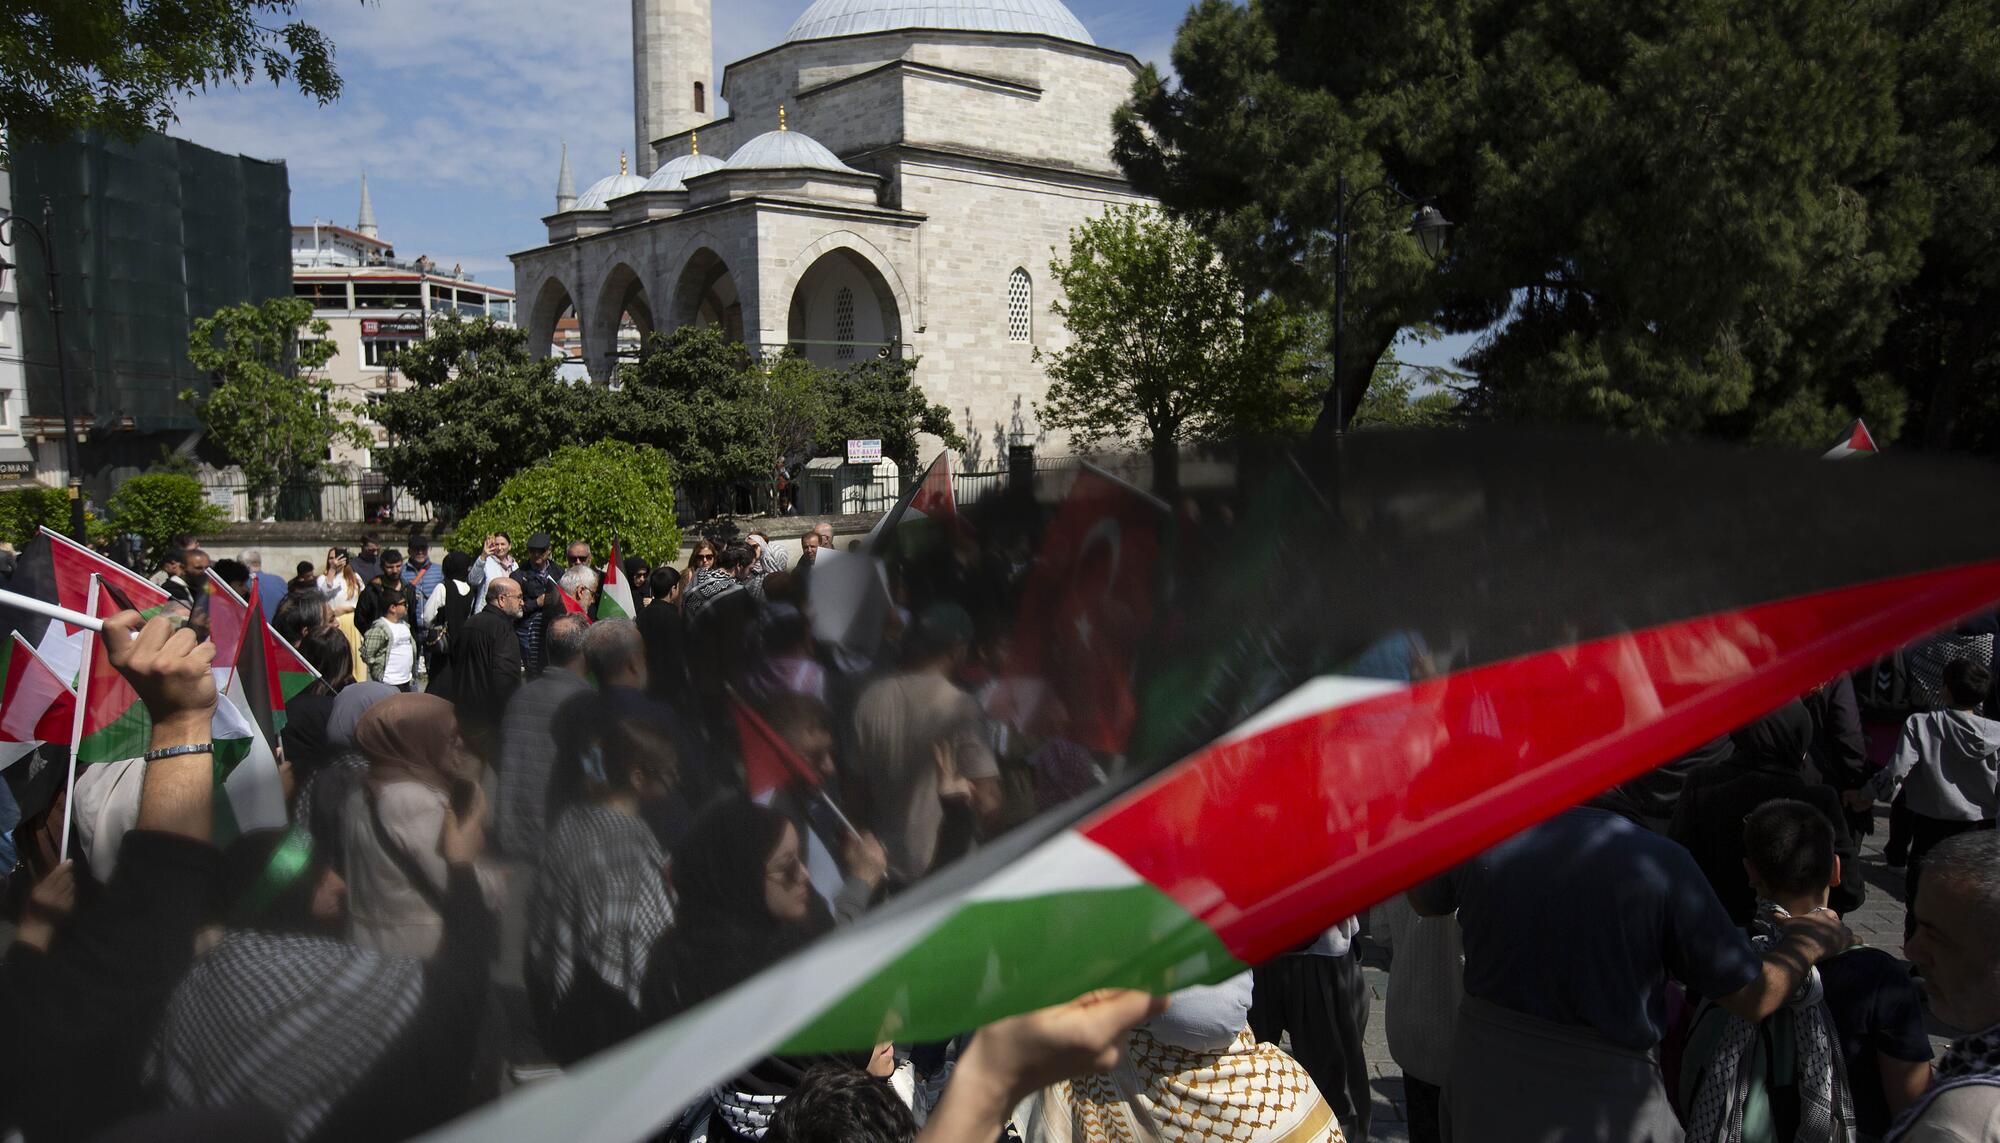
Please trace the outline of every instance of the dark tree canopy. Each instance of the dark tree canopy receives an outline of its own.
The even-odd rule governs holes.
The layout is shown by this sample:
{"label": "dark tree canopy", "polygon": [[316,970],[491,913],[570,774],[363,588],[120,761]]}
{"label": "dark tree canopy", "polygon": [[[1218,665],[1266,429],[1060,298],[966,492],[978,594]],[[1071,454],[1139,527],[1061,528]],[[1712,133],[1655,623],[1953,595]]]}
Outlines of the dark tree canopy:
{"label": "dark tree canopy", "polygon": [[1196,223],[1252,282],[1317,307],[1329,299],[1336,180],[1344,173],[1357,190],[1387,181],[1435,201],[1456,224],[1445,260],[1433,269],[1404,232],[1408,209],[1379,194],[1357,204],[1344,390],[1353,409],[1399,329],[1426,320],[1454,333],[1497,327],[1468,361],[1479,378],[1472,407],[1499,415],[1589,421],[1647,433],[1706,431],[1740,438],[1822,443],[1857,413],[1891,438],[1915,409],[1926,445],[1968,445],[1993,382],[1994,146],[2000,1],[1678,0],[1644,6],[1599,0],[1250,0],[1205,0],[1192,10],[1174,47],[1175,84],[1145,74],[1117,124],[1117,155],[1138,186]]}
{"label": "dark tree canopy", "polygon": [[[53,142],[94,127],[128,138],[145,129],[164,130],[174,119],[175,102],[194,92],[225,83],[251,83],[262,75],[277,83],[293,80],[304,94],[324,104],[339,96],[341,85],[330,40],[308,23],[292,19],[296,0],[12,0],[0,5],[0,116],[11,136]],[[0,159],[6,155],[6,143],[0,140]]]}

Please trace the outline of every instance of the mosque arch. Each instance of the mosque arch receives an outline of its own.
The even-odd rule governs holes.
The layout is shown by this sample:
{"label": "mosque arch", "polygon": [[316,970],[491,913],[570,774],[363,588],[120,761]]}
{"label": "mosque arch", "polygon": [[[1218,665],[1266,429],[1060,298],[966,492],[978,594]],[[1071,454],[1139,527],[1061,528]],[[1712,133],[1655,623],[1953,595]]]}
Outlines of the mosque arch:
{"label": "mosque arch", "polygon": [[669,327],[698,326],[719,326],[728,339],[741,342],[744,335],[741,296],[735,278],[724,259],[711,247],[704,245],[697,248],[688,256],[675,282],[671,303]]}
{"label": "mosque arch", "polygon": [[644,350],[650,335],[658,328],[652,304],[641,276],[629,263],[620,260],[606,275],[592,310],[591,328],[588,337],[597,365],[592,375],[607,381],[619,362],[636,361]]}
{"label": "mosque arch", "polygon": [[883,355],[901,357],[907,298],[894,269],[873,245],[852,232],[840,232],[813,243],[787,269],[784,295],[788,300],[787,343],[795,351],[822,365],[839,367]]}
{"label": "mosque arch", "polygon": [[551,274],[540,283],[530,299],[526,325],[528,349],[532,355],[550,356],[581,362],[583,353],[583,334],[572,292],[559,276]]}

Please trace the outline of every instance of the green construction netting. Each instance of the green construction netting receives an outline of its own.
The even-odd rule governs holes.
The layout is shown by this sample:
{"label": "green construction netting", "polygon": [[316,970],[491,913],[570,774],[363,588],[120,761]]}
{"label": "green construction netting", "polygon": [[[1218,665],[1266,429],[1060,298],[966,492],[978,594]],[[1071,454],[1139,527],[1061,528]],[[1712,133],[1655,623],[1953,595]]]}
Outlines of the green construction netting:
{"label": "green construction netting", "polygon": [[[44,194],[54,207],[54,254],[60,274],[63,340],[76,414],[97,424],[114,424],[129,416],[139,434],[198,427],[179,392],[208,384],[186,360],[190,322],[228,304],[290,295],[289,185],[284,164],[228,155],[152,132],[130,141],[92,133],[55,145],[19,143],[13,148],[12,209],[40,224]],[[15,245],[29,408],[34,415],[60,415],[61,404],[40,251],[24,231]]]}

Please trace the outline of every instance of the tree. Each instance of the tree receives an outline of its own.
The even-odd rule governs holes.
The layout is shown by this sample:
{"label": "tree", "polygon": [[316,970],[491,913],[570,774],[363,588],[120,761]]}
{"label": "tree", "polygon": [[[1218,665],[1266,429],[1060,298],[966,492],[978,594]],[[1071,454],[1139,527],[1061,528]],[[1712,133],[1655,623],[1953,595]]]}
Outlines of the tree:
{"label": "tree", "polygon": [[1296,376],[1286,375],[1294,326],[1280,303],[1255,295],[1218,257],[1215,247],[1189,226],[1147,207],[1113,209],[1071,231],[1069,253],[1050,264],[1062,294],[1051,306],[1068,328],[1070,344],[1035,356],[1046,364],[1051,386],[1036,411],[1046,425],[1069,432],[1077,446],[1088,449],[1107,439],[1138,439],[1153,454],[1155,486],[1164,493],[1177,489],[1178,447],[1182,442],[1276,431],[1296,421],[1300,404],[1309,397]]}
{"label": "tree", "polygon": [[616,383],[622,398],[618,430],[620,437],[660,448],[675,459],[678,480],[700,516],[712,516],[730,509],[738,492],[749,492],[768,482],[778,461],[772,437],[774,422],[765,399],[766,383],[742,344],[730,341],[718,327],[685,327],[654,339],[639,362],[621,367]]}
{"label": "tree", "polygon": [[428,336],[392,356],[387,363],[411,383],[407,387],[370,395],[370,413],[390,439],[374,451],[375,464],[393,484],[407,489],[449,520],[495,495],[506,480],[551,456],[566,444],[611,437],[610,395],[600,387],[562,380],[556,359],[530,353],[524,330],[499,326],[486,317],[466,321],[448,315],[432,323]]}
{"label": "tree", "polygon": [[1416,393],[1416,383],[1404,373],[1393,360],[1385,360],[1382,369],[1371,383],[1361,406],[1350,421],[1352,430],[1439,428],[1462,423],[1462,396],[1452,389],[1435,389],[1420,395]]}
{"label": "tree", "polygon": [[211,374],[216,382],[206,394],[185,390],[180,397],[191,404],[210,437],[228,459],[243,469],[255,517],[274,510],[280,488],[324,473],[331,448],[339,442],[366,449],[373,439],[355,418],[362,410],[357,403],[336,398],[334,384],[318,371],[338,352],[325,321],[312,318],[312,304],[303,298],[283,297],[225,307],[210,317],[195,319],[188,355],[195,367]]}
{"label": "tree", "polygon": [[[223,83],[247,84],[263,74],[276,84],[292,79],[303,93],[324,105],[337,97],[342,85],[333,63],[333,46],[320,31],[301,20],[274,26],[264,21],[293,14],[296,0],[205,0],[196,4],[171,0],[18,0],[0,7],[0,117],[10,136],[56,142],[82,129],[101,128],[129,139],[144,129],[164,130],[175,118],[174,105],[180,98]],[[6,160],[7,140],[0,139],[0,163]]]}
{"label": "tree", "polygon": [[1923,5],[1852,5],[1837,1],[1676,0],[1655,6],[1572,0],[1525,6],[1502,0],[1202,0],[1183,25],[1173,52],[1177,83],[1147,72],[1117,122],[1117,156],[1137,185],[1206,233],[1249,284],[1318,307],[1329,298],[1338,180],[1363,191],[1385,182],[1433,197],[1456,225],[1447,259],[1433,269],[1404,234],[1408,208],[1387,192],[1354,197],[1349,214],[1354,266],[1341,385],[1347,408],[1355,409],[1399,330],[1429,320],[1455,333],[1499,326],[1473,355],[1475,408],[1506,415],[1594,421],[1648,433],[1708,430],[1742,438],[1810,440],[1857,411],[1893,433],[1909,378],[1891,381],[1870,360],[1919,261],[1929,197],[1906,168],[1914,152],[1898,124],[1899,46],[1906,34],[1884,24],[1889,14],[1979,9],[1991,27],[1995,0],[1939,0]]}
{"label": "tree", "polygon": [[566,543],[584,539],[596,552],[608,551],[614,535],[620,540],[622,554],[642,556],[656,565],[673,559],[681,542],[674,509],[673,464],[661,449],[608,440],[586,445],[566,446],[540,464],[507,480],[494,496],[465,514],[448,544],[454,548],[475,552],[486,535],[503,531],[518,538],[542,530]]}
{"label": "tree", "polygon": [[[0,492],[0,539],[12,543],[18,550],[31,542],[43,525],[68,537],[70,520],[67,489],[35,486]],[[93,543],[110,540],[112,531],[107,522],[87,511],[86,516],[86,538]]]}
{"label": "tree", "polygon": [[156,555],[170,546],[176,535],[209,531],[226,523],[227,513],[209,501],[200,482],[191,476],[169,473],[149,473],[129,478],[122,482],[110,498],[108,506],[116,532],[138,534],[147,553]]}
{"label": "tree", "polygon": [[939,438],[947,448],[964,450],[968,442],[953,424],[949,408],[928,400],[915,382],[918,358],[862,362],[838,371],[823,371],[820,383],[827,392],[827,418],[813,451],[822,455],[841,455],[848,439],[880,439],[883,443],[883,455],[906,469],[914,467],[918,456],[918,434],[928,434]]}

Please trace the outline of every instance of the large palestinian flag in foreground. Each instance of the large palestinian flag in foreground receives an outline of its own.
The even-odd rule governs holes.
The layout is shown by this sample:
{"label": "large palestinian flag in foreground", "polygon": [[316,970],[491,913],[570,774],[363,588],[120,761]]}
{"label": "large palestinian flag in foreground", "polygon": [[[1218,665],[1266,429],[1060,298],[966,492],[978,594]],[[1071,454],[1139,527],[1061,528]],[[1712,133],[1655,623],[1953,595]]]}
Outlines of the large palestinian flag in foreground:
{"label": "large palestinian flag in foreground", "polygon": [[[606,1142],[647,1137],[699,1093],[762,1056],[935,1039],[1103,986],[1166,991],[1233,975],[1553,814],[1636,776],[1877,655],[2000,604],[2000,506],[1963,495],[2000,477],[1990,466],[1888,455],[1866,466],[1825,466],[1808,456],[1542,436],[1447,433],[1352,435],[1316,459],[1247,449],[1227,498],[1237,523],[1198,527],[1161,548],[1153,619],[1116,661],[1135,665],[1127,777],[1058,809],[928,880],[892,904],[682,1017],[439,1131],[438,1138],[551,1137]],[[1855,522],[1896,520],[1890,543],[1855,543]]]}

